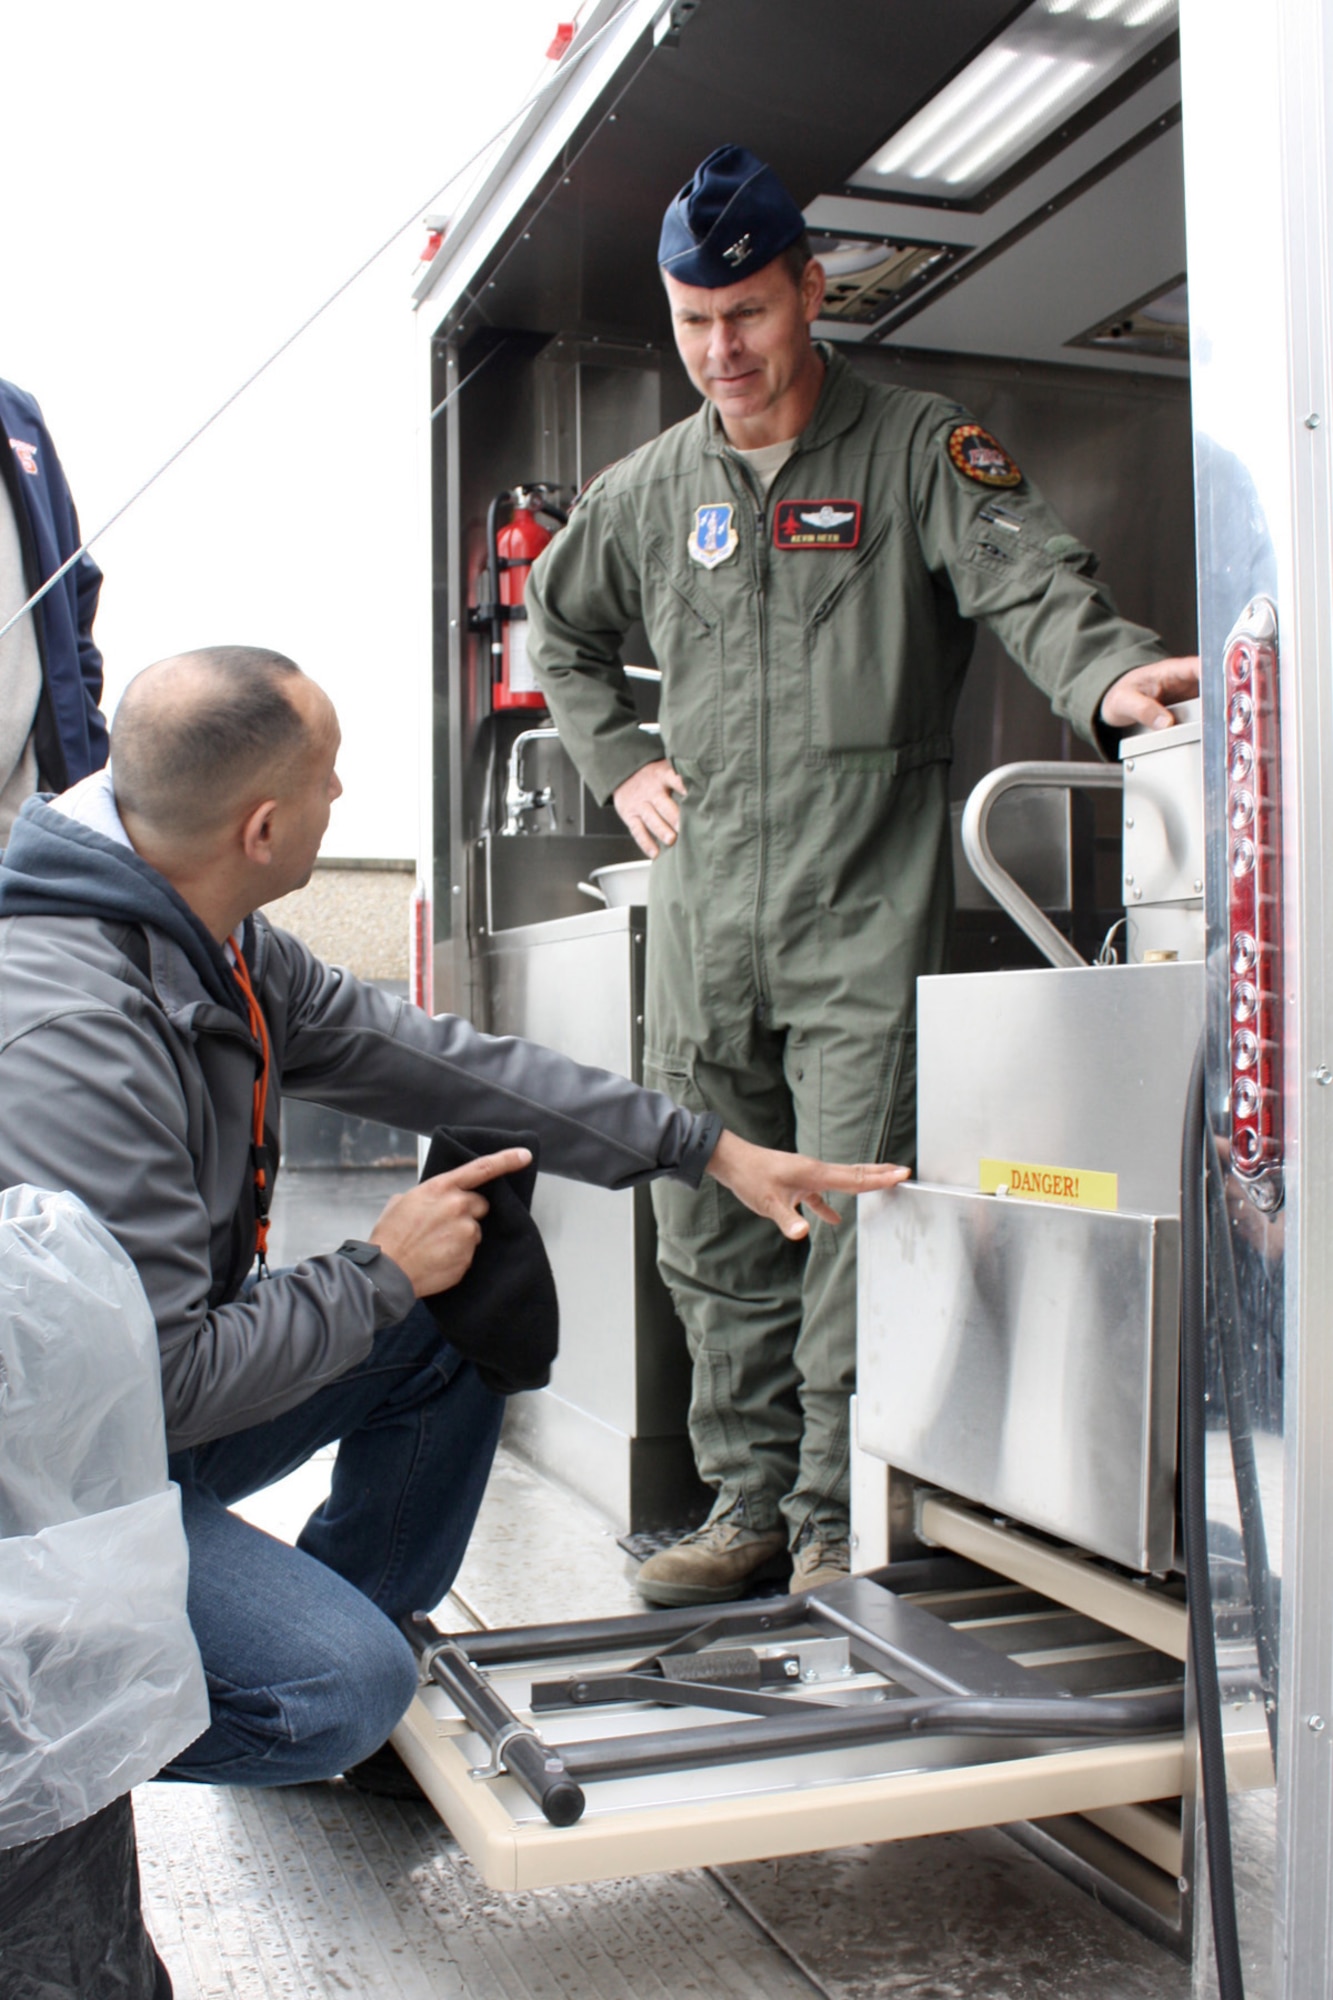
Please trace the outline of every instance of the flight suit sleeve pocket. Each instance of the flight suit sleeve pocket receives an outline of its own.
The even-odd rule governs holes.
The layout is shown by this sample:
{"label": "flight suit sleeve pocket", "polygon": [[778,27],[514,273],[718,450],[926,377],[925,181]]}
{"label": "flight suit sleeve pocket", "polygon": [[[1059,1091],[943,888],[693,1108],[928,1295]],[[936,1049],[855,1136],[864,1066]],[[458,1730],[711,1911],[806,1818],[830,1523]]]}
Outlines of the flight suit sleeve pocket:
{"label": "flight suit sleeve pocket", "polygon": [[[652,1196],[660,1244],[670,1263],[672,1240],[693,1241],[717,1235],[720,1219],[718,1182],[706,1173],[699,1187],[693,1190],[680,1181],[664,1178],[652,1182]],[[705,1101],[688,1059],[676,1054],[645,1048],[643,1060],[643,1081],[646,1088],[659,1091],[691,1111],[701,1114],[713,1109]]]}

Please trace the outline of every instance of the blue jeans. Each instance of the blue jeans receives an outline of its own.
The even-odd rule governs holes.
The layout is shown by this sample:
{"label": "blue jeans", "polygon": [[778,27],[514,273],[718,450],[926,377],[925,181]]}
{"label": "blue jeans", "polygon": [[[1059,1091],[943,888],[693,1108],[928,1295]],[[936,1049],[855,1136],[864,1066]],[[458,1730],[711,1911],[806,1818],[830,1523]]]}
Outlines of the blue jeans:
{"label": "blue jeans", "polygon": [[[273,1421],[170,1457],[169,1472],[180,1487],[190,1562],[188,1609],[208,1680],[211,1727],[162,1773],[169,1778],[258,1786],[313,1782],[341,1772],[380,1747],[409,1705],[417,1683],[414,1653],[394,1621],[440,1602],[454,1579],[470,1536],[498,1440],[504,1403],[442,1337],[427,1309],[418,1304],[405,1320],[380,1332],[365,1362]],[[329,1496],[307,1522],[293,1549],[227,1511],[230,1505],[282,1478],[322,1447],[340,1439]]]}

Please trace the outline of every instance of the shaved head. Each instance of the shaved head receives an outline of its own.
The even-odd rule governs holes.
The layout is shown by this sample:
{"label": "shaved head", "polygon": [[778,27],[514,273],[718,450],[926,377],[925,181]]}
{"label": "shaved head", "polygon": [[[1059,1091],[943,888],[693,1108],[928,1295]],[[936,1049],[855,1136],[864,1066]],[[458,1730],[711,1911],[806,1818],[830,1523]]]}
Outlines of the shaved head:
{"label": "shaved head", "polygon": [[232,646],[209,648],[165,659],[143,670],[128,686],[115,712],[111,738],[113,785],[120,810],[165,842],[190,842],[219,830],[251,802],[280,789],[292,770],[304,762],[312,743],[312,696],[319,693],[290,658],[261,648]]}

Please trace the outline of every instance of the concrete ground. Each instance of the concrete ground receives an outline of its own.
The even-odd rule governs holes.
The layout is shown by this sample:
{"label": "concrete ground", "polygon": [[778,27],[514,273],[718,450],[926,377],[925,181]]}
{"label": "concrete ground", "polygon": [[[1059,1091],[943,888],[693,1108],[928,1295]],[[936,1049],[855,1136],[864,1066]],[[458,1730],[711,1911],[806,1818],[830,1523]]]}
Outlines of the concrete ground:
{"label": "concrete ground", "polygon": [[[375,1994],[399,2000],[641,2000],[1041,2000],[1188,2000],[1189,1971],[998,1832],[988,1831],[585,1886],[505,1895],[488,1889],[430,1808],[362,1796],[339,1782],[269,1793],[151,1784],[135,1794],[146,1910],[182,2000],[339,2000]],[[470,1551],[443,1621],[457,1627],[561,1619],[638,1609],[610,1523],[502,1448]],[[381,1173],[286,1175],[278,1190],[275,1263],[367,1232],[387,1195],[411,1176]],[[243,1510],[269,1531],[291,1538],[325,1489],[328,1466],[317,1461]]]}

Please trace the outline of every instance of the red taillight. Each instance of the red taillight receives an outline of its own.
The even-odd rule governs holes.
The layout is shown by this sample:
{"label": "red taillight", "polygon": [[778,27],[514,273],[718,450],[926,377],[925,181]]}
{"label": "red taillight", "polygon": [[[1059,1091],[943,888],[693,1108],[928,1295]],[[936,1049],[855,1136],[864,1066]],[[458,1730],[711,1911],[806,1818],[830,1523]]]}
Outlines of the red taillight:
{"label": "red taillight", "polygon": [[1276,613],[1268,598],[1257,598],[1247,608],[1228,638],[1224,656],[1226,751],[1229,1054],[1230,1058],[1230,1162],[1257,1207],[1272,1211],[1282,1201],[1282,1102],[1281,873]]}
{"label": "red taillight", "polygon": [[411,1003],[429,1013],[433,1012],[432,942],[431,905],[425,885],[418,883],[412,898],[410,921],[409,986]]}

